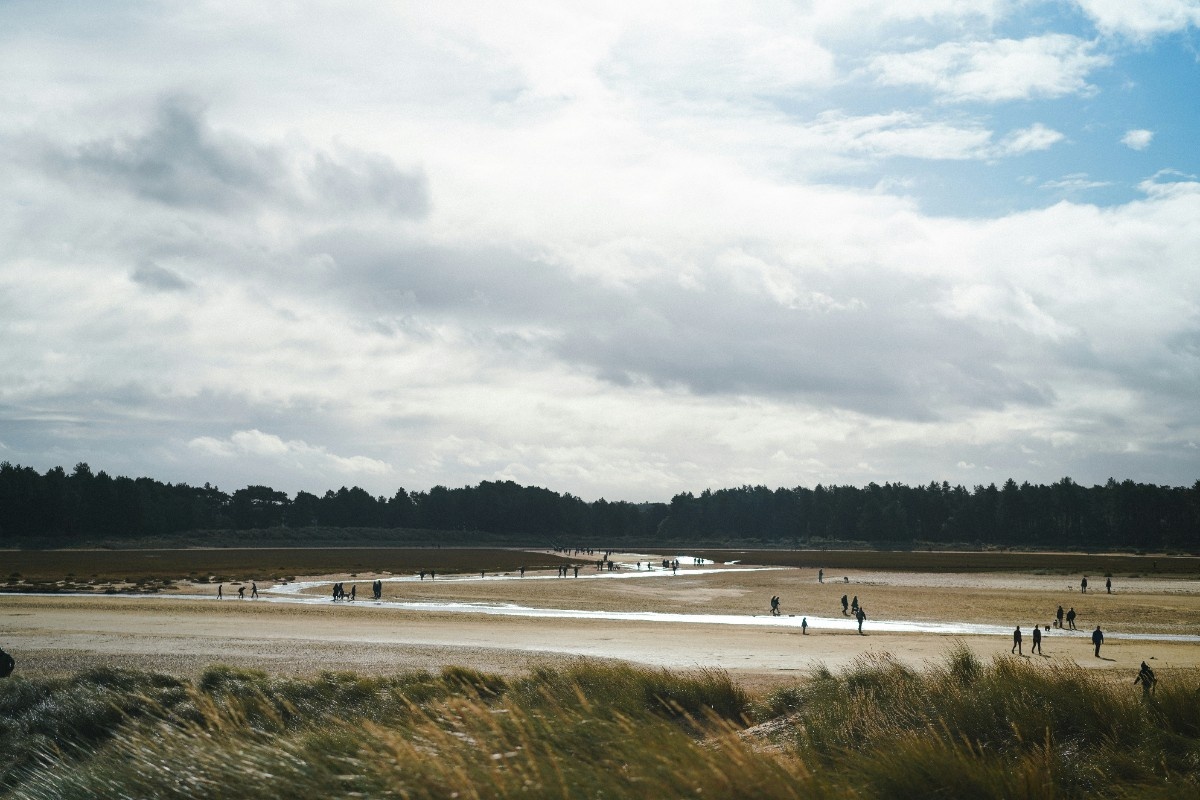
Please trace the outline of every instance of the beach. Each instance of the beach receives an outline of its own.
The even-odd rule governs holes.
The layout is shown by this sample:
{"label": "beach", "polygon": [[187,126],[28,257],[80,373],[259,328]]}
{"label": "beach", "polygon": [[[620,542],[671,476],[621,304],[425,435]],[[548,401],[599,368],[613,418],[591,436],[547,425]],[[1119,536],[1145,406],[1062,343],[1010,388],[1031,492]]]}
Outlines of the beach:
{"label": "beach", "polygon": [[[80,594],[0,594],[0,629],[4,648],[17,655],[22,672],[42,675],[67,674],[93,666],[119,666],[194,676],[214,663],[257,669],[273,674],[310,675],[329,670],[385,674],[417,669],[435,671],[450,664],[509,675],[576,658],[614,659],[653,667],[725,670],[749,686],[768,686],[797,679],[821,666],[837,669],[868,653],[887,653],[916,668],[935,662],[959,640],[983,657],[1009,654],[1012,627],[1022,625],[1025,657],[1047,664],[1074,662],[1084,667],[1135,672],[1143,659],[1165,670],[1200,666],[1200,582],[1184,578],[1117,578],[1111,595],[1094,576],[1090,592],[1081,594],[1074,576],[1000,573],[926,573],[866,571],[817,579],[817,570],[682,563],[677,575],[661,568],[661,557],[633,553],[612,555],[620,570],[599,572],[589,563],[576,577],[558,577],[554,570],[430,577],[363,574],[302,576],[287,582],[258,581],[261,598],[237,598],[238,582],[223,585],[224,598],[218,601],[214,584],[181,582],[168,592],[148,595]],[[1058,604],[1076,609],[1078,632],[1051,630],[1044,634],[1043,655],[1030,655],[1031,626],[1051,624]],[[867,614],[862,635],[841,611],[841,595],[857,596]],[[336,580],[357,588],[357,601],[332,602],[328,591]],[[1100,658],[1094,657],[1089,634],[1098,623],[1107,634]],[[773,618],[767,609],[772,595],[781,597],[781,615]],[[371,582],[382,580],[382,601],[371,600]],[[808,616],[808,635],[798,626]]]}

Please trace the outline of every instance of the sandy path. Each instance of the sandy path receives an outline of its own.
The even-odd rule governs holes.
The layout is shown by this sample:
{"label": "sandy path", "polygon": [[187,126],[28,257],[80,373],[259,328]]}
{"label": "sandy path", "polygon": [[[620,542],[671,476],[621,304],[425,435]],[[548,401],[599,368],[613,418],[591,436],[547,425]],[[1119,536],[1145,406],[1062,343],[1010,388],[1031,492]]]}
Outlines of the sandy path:
{"label": "sandy path", "polygon": [[[868,652],[888,652],[915,666],[938,660],[955,641],[955,636],[871,632],[812,629],[807,637],[793,629],[703,625],[686,622],[543,619],[442,612],[324,602],[301,605],[231,599],[215,601],[213,586],[181,586],[180,592],[204,592],[210,599],[103,596],[73,597],[0,595],[0,645],[17,655],[24,673],[67,673],[91,665],[135,666],[178,674],[193,674],[214,663],[253,667],[280,674],[310,674],[331,668],[383,673],[456,664],[506,674],[576,657],[610,658],[677,669],[707,667],[727,670],[751,687],[795,679],[821,663],[835,669]],[[857,594],[872,619],[952,619],[1008,626],[1022,624],[1029,648],[1029,624],[1049,621],[1058,602],[1075,608],[1086,631],[1099,622],[1107,632],[1200,633],[1200,581],[1123,580],[1115,594],[1079,594],[1064,576],[972,575],[868,573],[849,576],[852,582],[818,584],[812,570],[727,570],[699,572],[685,568],[679,574],[610,579],[582,573],[580,578],[499,577],[429,581],[391,581],[385,584],[385,600],[419,602],[457,601],[519,604],[539,608],[761,615],[771,594],[782,596],[784,613],[840,616],[840,596]],[[1200,666],[1200,645],[1109,639],[1097,660],[1085,635],[1069,639],[1053,630],[1045,641],[1045,663],[1075,661],[1084,666],[1135,671],[1142,659],[1162,668]],[[1007,653],[1012,641],[1006,636],[972,636],[963,640],[983,657]],[[361,595],[369,595],[371,575],[356,580]],[[327,595],[327,584],[308,588],[314,597]],[[269,598],[273,587],[263,582],[259,587]],[[302,587],[274,587],[282,594]]]}

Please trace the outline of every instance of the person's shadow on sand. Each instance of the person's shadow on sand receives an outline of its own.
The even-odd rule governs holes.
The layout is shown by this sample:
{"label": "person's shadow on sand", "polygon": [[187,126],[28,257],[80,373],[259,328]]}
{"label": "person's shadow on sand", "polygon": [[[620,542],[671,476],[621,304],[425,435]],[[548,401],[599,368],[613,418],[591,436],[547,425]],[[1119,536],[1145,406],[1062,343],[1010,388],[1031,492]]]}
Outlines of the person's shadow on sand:
{"label": "person's shadow on sand", "polygon": [[1110,662],[1115,662],[1116,660],[1117,659],[1102,656],[1098,656],[1099,659],[1102,660]]}

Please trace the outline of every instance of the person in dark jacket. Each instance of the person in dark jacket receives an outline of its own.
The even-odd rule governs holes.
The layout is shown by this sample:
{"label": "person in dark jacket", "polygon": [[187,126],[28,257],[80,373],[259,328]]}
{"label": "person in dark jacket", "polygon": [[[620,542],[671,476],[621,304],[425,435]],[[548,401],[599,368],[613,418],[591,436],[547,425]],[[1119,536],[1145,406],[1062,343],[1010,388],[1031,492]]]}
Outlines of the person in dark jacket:
{"label": "person in dark jacket", "polygon": [[1137,677],[1135,678],[1134,685],[1141,684],[1143,691],[1143,696],[1147,697],[1152,694],[1156,683],[1156,678],[1152,669],[1143,661]]}

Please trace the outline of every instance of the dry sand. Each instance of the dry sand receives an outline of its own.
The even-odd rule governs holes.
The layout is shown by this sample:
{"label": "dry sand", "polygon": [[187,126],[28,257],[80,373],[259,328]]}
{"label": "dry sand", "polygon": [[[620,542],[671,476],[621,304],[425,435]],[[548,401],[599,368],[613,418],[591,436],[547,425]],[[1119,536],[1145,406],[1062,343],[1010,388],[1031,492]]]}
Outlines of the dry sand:
{"label": "dry sand", "polygon": [[[1079,627],[1088,632],[1098,623],[1106,632],[1200,634],[1200,581],[1121,578],[1106,595],[1103,577],[1092,577],[1088,595],[1078,592],[1078,577],[995,573],[971,575],[873,572],[831,577],[819,585],[815,569],[725,570],[698,575],[686,563],[678,574],[620,579],[583,571],[578,579],[535,574],[386,582],[382,606],[369,600],[372,575],[358,575],[359,602],[292,604],[237,599],[235,586],[225,584],[226,599],[218,602],[212,585],[179,586],[177,593],[208,597],[40,596],[0,595],[0,646],[13,653],[23,674],[61,674],[96,665],[119,665],[192,675],[217,662],[280,674],[309,674],[332,669],[381,673],[459,665],[506,674],[578,657],[615,659],[676,669],[713,668],[727,670],[747,686],[760,687],[794,680],[822,664],[835,669],[866,653],[887,652],[915,666],[939,660],[956,639],[948,635],[871,632],[871,620],[957,621],[1023,627],[1028,655],[1030,625],[1049,623],[1058,604],[1077,609]],[[865,634],[814,627],[806,637],[794,629],[654,621],[523,618],[396,608],[390,603],[458,601],[517,604],[536,608],[749,615],[765,615],[771,595],[781,596],[784,615],[841,616],[841,594],[857,595],[870,615]],[[1126,670],[1132,676],[1143,659],[1162,669],[1200,666],[1200,644],[1109,639],[1097,660],[1085,635],[1068,638],[1055,630],[1047,635],[1040,663],[1076,662],[1086,667]],[[1009,653],[1010,637],[975,635],[960,639],[983,657]],[[295,590],[259,583],[265,597]],[[328,596],[328,583],[311,588],[312,595]],[[631,563],[648,557],[631,554],[613,558]]]}

